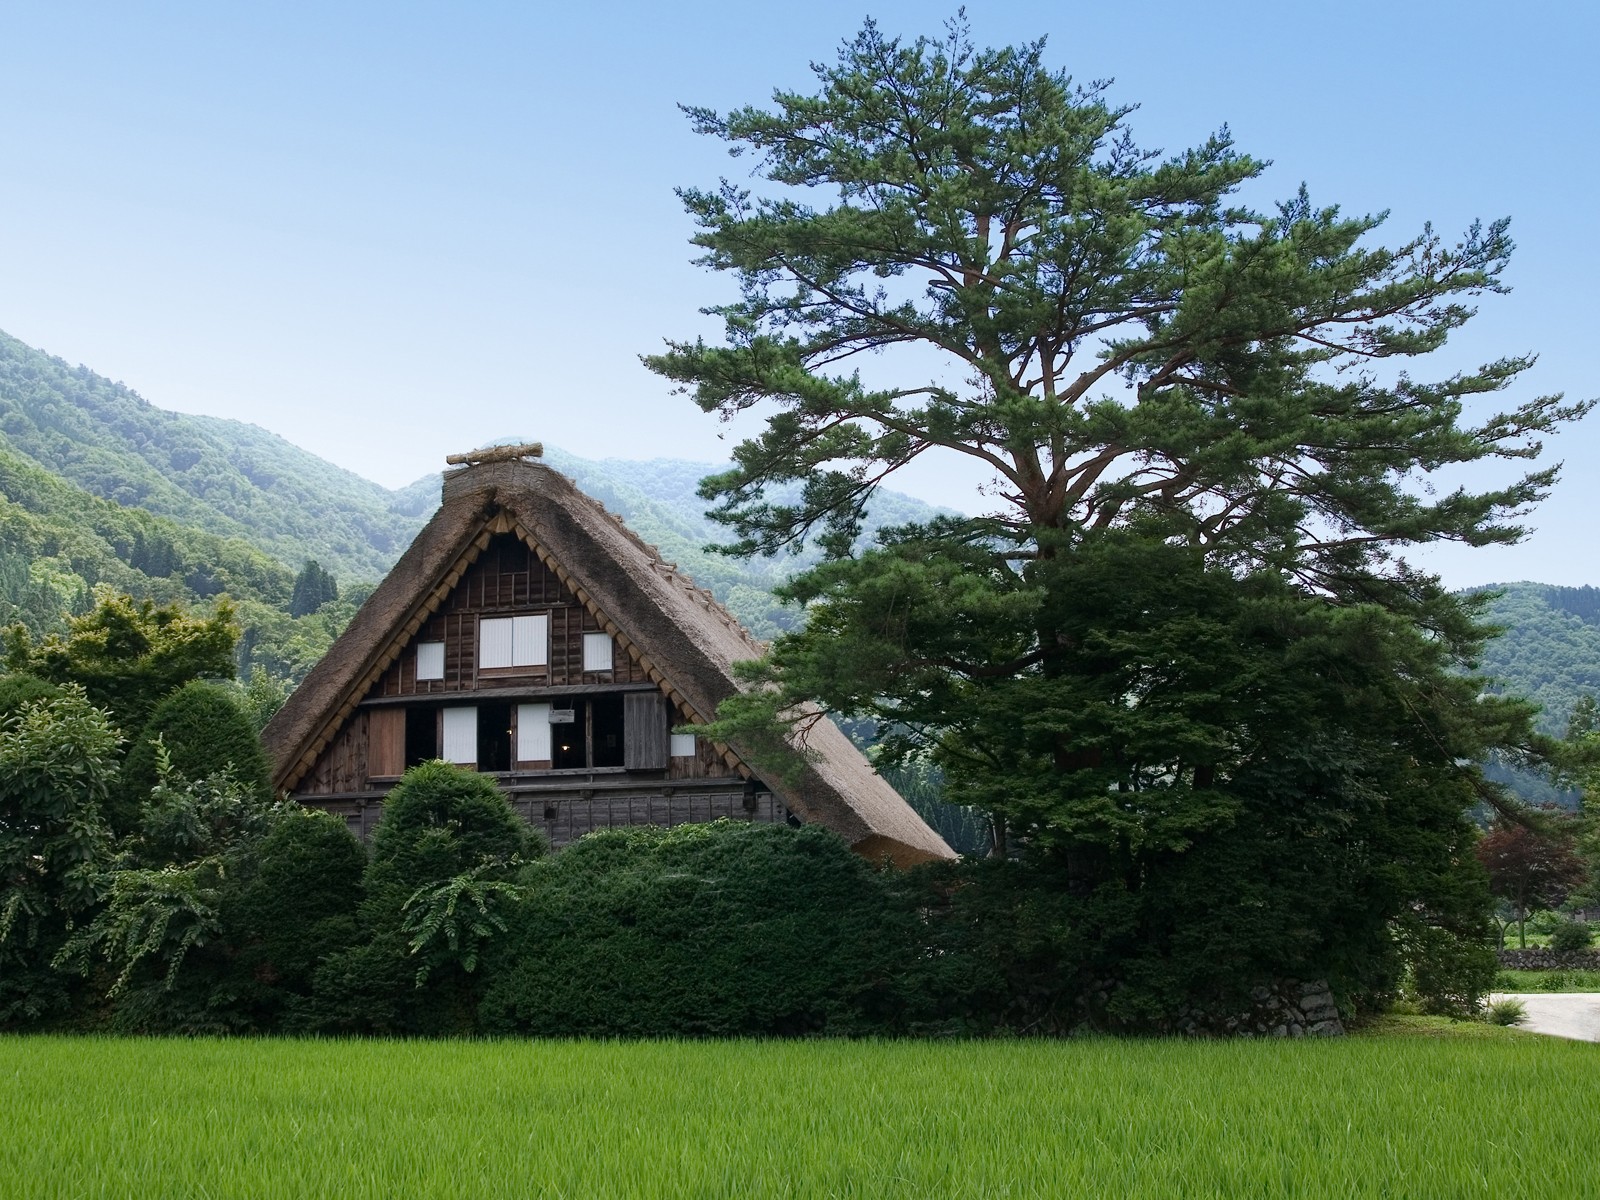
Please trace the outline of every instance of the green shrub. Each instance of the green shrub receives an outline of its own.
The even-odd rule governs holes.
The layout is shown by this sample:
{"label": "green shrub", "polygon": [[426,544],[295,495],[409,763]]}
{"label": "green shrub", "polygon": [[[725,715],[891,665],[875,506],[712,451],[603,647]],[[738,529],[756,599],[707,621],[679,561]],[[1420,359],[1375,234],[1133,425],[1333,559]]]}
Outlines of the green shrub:
{"label": "green shrub", "polygon": [[1590,948],[1594,939],[1592,930],[1588,923],[1580,920],[1573,919],[1563,921],[1554,928],[1550,935],[1550,950],[1560,953],[1576,953]]}
{"label": "green shrub", "polygon": [[282,1008],[311,995],[314,974],[321,961],[354,945],[358,935],[357,917],[367,853],[342,820],[322,812],[297,807],[280,809],[270,833],[255,848],[249,870],[235,892],[222,904],[226,933],[236,956],[236,975],[255,984],[260,1024],[268,1024]]}
{"label": "green shrub", "polygon": [[0,676],[0,719],[17,711],[23,704],[42,699],[53,699],[63,694],[58,686],[28,674],[13,673]]}
{"label": "green shrub", "polygon": [[127,756],[122,770],[122,782],[110,824],[120,832],[131,829],[142,805],[157,782],[156,739],[160,739],[170,757],[173,768],[192,781],[229,767],[236,781],[261,800],[271,799],[270,767],[250,717],[239,700],[238,689],[212,682],[193,680],[160,700]]}
{"label": "green shrub", "polygon": [[564,1036],[759,1036],[876,1031],[892,1027],[898,1003],[895,981],[907,965],[912,938],[880,870],[853,854],[841,839],[826,830],[723,821],[665,829],[645,827],[597,832],[523,873],[524,897],[510,912],[510,933],[493,947],[480,1027],[486,1033]]}
{"label": "green shrub", "polygon": [[1492,1024],[1503,1026],[1514,1026],[1523,1022],[1527,1016],[1526,1006],[1522,1001],[1514,998],[1505,998],[1488,1003],[1486,1010],[1486,1018]]}
{"label": "green shrub", "polygon": [[[489,778],[438,760],[412,768],[389,794],[373,837],[358,912],[360,944],[328,957],[316,970],[313,1000],[299,1011],[296,1026],[308,1031],[390,1034],[471,1033],[483,982],[483,976],[443,950],[414,955],[406,925],[406,904],[419,892],[440,887],[471,871],[486,880],[509,880],[525,861],[543,852],[542,842]],[[418,984],[419,970],[426,978],[426,988]]]}

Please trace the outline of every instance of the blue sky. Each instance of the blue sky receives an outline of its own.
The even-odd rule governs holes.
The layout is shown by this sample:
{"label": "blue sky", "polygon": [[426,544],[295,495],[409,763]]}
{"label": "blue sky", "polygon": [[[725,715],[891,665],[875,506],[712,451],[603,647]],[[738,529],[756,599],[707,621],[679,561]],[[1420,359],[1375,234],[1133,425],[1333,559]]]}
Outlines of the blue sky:
{"label": "blue sky", "polygon": [[[829,58],[869,13],[890,33],[935,33],[948,10],[909,4],[543,6],[532,4],[86,4],[9,0],[0,13],[0,330],[129,384],[157,405],[250,420],[391,487],[438,468],[444,454],[509,434],[535,436],[584,456],[720,458],[722,428],[637,365],[663,338],[715,332],[697,310],[726,297],[726,284],[694,267],[674,189],[749,170],[689,130],[675,103],[729,107],[809,84],[808,61]],[[1439,370],[1533,349],[1542,356],[1523,393],[1600,394],[1592,358],[1593,198],[1599,191],[1600,77],[1592,63],[1600,10],[1587,4],[969,4],[975,39],[992,45],[1049,35],[1048,57],[1080,78],[1115,78],[1113,99],[1141,104],[1131,123],[1142,143],[1177,150],[1227,122],[1242,150],[1274,161],[1259,199],[1288,195],[1304,180],[1314,199],[1357,211],[1391,210],[1391,242],[1431,220],[1444,232],[1509,213],[1517,245],[1507,297],[1488,298]],[[1524,546],[1472,553],[1449,548],[1422,559],[1457,586],[1518,578],[1600,584],[1591,529],[1600,506],[1600,415],[1551,445],[1567,473]],[[973,478],[933,463],[897,485],[939,503],[974,509]]]}

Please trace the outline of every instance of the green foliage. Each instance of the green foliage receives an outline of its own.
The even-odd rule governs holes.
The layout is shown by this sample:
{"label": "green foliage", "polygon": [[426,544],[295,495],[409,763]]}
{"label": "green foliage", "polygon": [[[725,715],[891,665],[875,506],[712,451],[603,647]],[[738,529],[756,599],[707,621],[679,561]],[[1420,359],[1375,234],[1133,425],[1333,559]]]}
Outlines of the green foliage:
{"label": "green foliage", "polygon": [[1551,950],[1560,953],[1575,952],[1589,949],[1594,944],[1594,932],[1588,922],[1575,919],[1567,919],[1558,924],[1550,936],[1549,946]]}
{"label": "green foliage", "polygon": [[1587,694],[1591,720],[1594,694],[1600,690],[1600,588],[1564,589],[1522,581],[1479,590],[1490,598],[1484,617],[1505,632],[1484,646],[1480,670],[1507,691],[1528,698],[1540,706],[1539,726],[1544,733],[1561,737],[1574,712]]}
{"label": "green foliage", "polygon": [[[1483,984],[1487,897],[1461,813],[1472,804],[1510,807],[1471,762],[1541,763],[1552,753],[1524,701],[1488,697],[1470,670],[1484,646],[1483,599],[1454,597],[1403,561],[1404,548],[1446,539],[1479,546],[1517,541],[1521,516],[1555,481],[1548,468],[1482,491],[1432,491],[1416,482],[1461,463],[1536,457],[1541,438],[1592,407],[1543,396],[1470,416],[1467,410],[1511,386],[1532,361],[1516,356],[1428,383],[1416,367],[1472,316],[1471,297],[1498,290],[1511,250],[1506,221],[1474,225],[1454,244],[1427,229],[1391,248],[1376,242],[1382,217],[1347,217],[1300,192],[1264,213],[1237,198],[1265,170],[1222,134],[1173,157],[1140,151],[1104,84],[1078,86],[1045,63],[1042,43],[980,51],[957,21],[944,41],[888,39],[871,22],[817,73],[814,93],[777,92],[769,109],[687,110],[697,128],[756,158],[753,189],[684,190],[704,264],[737,282],[720,345],[682,342],[645,361],[724,420],[761,408],[765,424],[701,490],[733,535],[730,554],[771,553],[812,538],[830,558],[780,589],[808,614],[749,675],[757,689],[726,704],[710,735],[761,746],[811,704],[880,724],[887,765],[925,755],[945,773],[946,799],[993,814],[997,849],[1048,861],[1071,882],[1089,966],[1109,983],[1108,1020],[1138,1025],[1166,1021],[1187,998],[1220,1005],[1260,976],[1329,977],[1342,995],[1378,1003],[1408,969],[1443,1006],[1466,1004]],[[925,454],[964,455],[1000,479],[995,513],[879,531],[876,548],[860,549],[863,507],[893,472]],[[900,355],[910,374],[875,388],[839,365],[865,350]]]}
{"label": "green foliage", "polygon": [[493,947],[480,1025],[484,1032],[566,1036],[762,1036],[882,1030],[894,1016],[896,976],[909,965],[910,937],[881,875],[827,831],[722,821],[663,830],[645,827],[596,832],[523,873],[524,900],[507,913],[511,932]]}
{"label": "green foliage", "polygon": [[521,898],[521,888],[507,881],[488,877],[501,864],[486,862],[439,885],[421,888],[405,902],[403,931],[410,936],[409,953],[422,956],[416,979],[418,987],[426,983],[432,960],[443,958],[469,973],[475,971],[483,949],[494,936],[506,932],[505,907]]}
{"label": "green foliage", "polygon": [[158,757],[164,752],[172,769],[191,779],[226,769],[244,789],[263,802],[271,798],[270,768],[259,740],[258,727],[242,703],[236,686],[205,680],[192,680],[165,696],[156,706],[128,754],[122,770],[119,811],[122,823],[114,815],[113,824],[120,829],[131,828],[132,818],[158,781]]}
{"label": "green foliage", "polygon": [[504,894],[494,885],[509,881],[523,861],[539,854],[543,845],[490,779],[438,760],[411,768],[386,798],[383,815],[373,834],[359,911],[360,941],[344,952],[332,955],[316,970],[315,998],[299,1016],[306,1029],[325,1032],[454,1033],[471,1032],[483,979],[474,969],[482,942],[493,934],[495,922],[456,910],[461,897],[493,914]]}
{"label": "green foliage", "polygon": [[188,952],[214,938],[222,928],[218,912],[223,870],[221,859],[210,856],[181,866],[121,869],[109,875],[109,894],[93,920],[70,938],[56,958],[54,966],[86,972],[91,956],[105,960],[114,974],[106,999],[117,1000],[142,964],[161,964],[161,988],[171,991]]}
{"label": "green foliage", "polygon": [[60,1015],[68,1002],[68,983],[49,966],[74,924],[98,903],[110,841],[101,810],[115,779],[118,738],[105,713],[90,705],[79,688],[67,687],[59,694],[26,702],[0,720],[0,1025],[12,1026]]}
{"label": "green foliage", "polygon": [[1503,1026],[1515,1026],[1524,1022],[1527,1015],[1526,1004],[1519,999],[1509,997],[1489,1002],[1485,1011],[1486,1019],[1492,1024]]}
{"label": "green foliage", "polygon": [[7,631],[7,664],[12,672],[25,672],[54,683],[73,683],[83,687],[92,702],[107,709],[124,730],[142,729],[161,698],[194,679],[208,677],[231,678],[234,673],[233,649],[239,635],[232,606],[222,599],[209,614],[191,614],[178,604],[158,605],[101,589],[96,592],[94,609],[69,620],[65,634],[53,634],[36,643],[19,627]]}
{"label": "green foliage", "polygon": [[100,584],[160,603],[201,600],[225,592],[281,606],[288,602],[293,575],[288,569],[239,537],[222,537],[89,494],[24,457],[0,434],[0,624],[21,623],[37,636],[57,630],[64,616],[87,609],[92,588]]}
{"label": "green foliage", "polygon": [[291,616],[298,617],[312,614],[328,603],[338,599],[338,589],[336,581],[315,559],[307,561],[295,580],[289,609]]}
{"label": "green foliage", "polygon": [[27,674],[0,674],[0,717],[10,716],[27,703],[58,698],[63,694],[60,687]]}

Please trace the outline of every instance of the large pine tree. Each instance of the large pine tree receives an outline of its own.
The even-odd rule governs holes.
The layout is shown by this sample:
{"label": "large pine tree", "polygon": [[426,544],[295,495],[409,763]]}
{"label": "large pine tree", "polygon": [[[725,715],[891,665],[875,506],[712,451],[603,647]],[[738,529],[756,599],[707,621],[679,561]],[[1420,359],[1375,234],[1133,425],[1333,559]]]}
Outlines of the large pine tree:
{"label": "large pine tree", "polygon": [[[1472,316],[1474,298],[1498,292],[1511,248],[1506,220],[1474,225],[1454,242],[1427,228],[1393,246],[1379,240],[1383,219],[1313,204],[1304,187],[1267,212],[1244,201],[1265,169],[1222,133],[1177,155],[1140,149],[1105,84],[1079,86],[1046,64],[1043,43],[979,51],[958,24],[944,40],[895,41],[869,23],[805,93],[777,92],[770,108],[688,111],[697,128],[755,157],[755,186],[683,191],[706,265],[737,280],[721,344],[675,343],[646,362],[725,420],[760,406],[765,425],[703,489],[745,555],[818,537],[832,560],[794,580],[788,595],[810,606],[806,629],[779,639],[757,676],[770,683],[725,707],[721,731],[754,738],[810,701],[882,721],[892,754],[931,753],[957,796],[993,812],[1001,839],[1064,863],[1084,896],[1152,898],[1141,919],[1147,939],[1205,940],[1169,916],[1196,903],[1215,914],[1275,911],[1233,972],[1344,969],[1355,987],[1393,981],[1393,929],[1413,921],[1412,947],[1481,934],[1484,890],[1471,865],[1463,810],[1475,800],[1500,801],[1472,765],[1492,749],[1522,758],[1540,752],[1523,705],[1481,698],[1468,668],[1484,639],[1474,608],[1404,561],[1405,548],[1448,539],[1481,546],[1518,540],[1521,517],[1555,482],[1555,467],[1531,470],[1483,492],[1433,482],[1457,464],[1537,457],[1543,436],[1590,407],[1547,395],[1469,417],[1532,362],[1515,355],[1430,382],[1410,373]],[[900,530],[866,551],[856,547],[863,505],[886,477],[927,454],[972,458],[997,479],[989,514]],[[901,382],[870,386],[852,367],[866,351],[884,354],[872,376]]]}

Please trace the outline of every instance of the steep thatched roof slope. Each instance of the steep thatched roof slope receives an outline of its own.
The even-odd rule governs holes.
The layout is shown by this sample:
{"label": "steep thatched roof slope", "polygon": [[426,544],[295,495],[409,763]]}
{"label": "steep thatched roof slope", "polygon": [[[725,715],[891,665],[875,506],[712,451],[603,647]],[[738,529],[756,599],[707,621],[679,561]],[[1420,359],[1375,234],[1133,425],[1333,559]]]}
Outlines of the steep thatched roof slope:
{"label": "steep thatched roof slope", "polygon": [[[525,539],[693,720],[706,721],[738,686],[730,665],[759,655],[762,648],[709,593],[696,587],[564,476],[542,465],[514,460],[471,466],[446,474],[443,505],[337,641],[263,733],[279,787],[292,788],[351,710],[446,595],[494,532],[514,532]],[[767,779],[767,783],[792,812],[841,833],[860,853],[905,864],[953,856],[950,849],[878,775],[832,721],[817,719],[803,735],[808,759],[792,779]],[[734,744],[728,758],[742,766],[745,755]]]}

